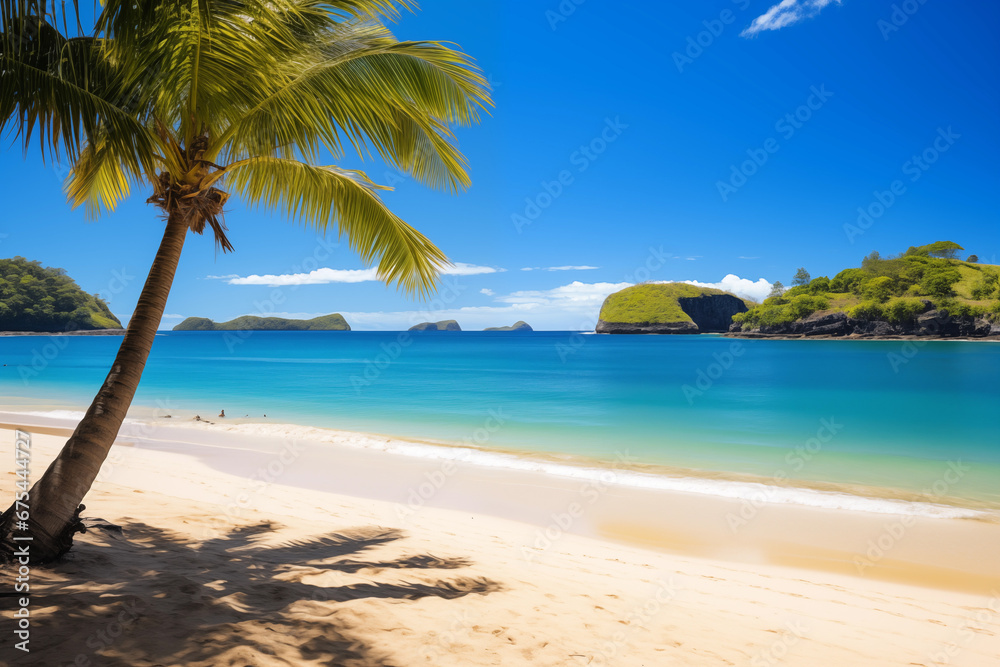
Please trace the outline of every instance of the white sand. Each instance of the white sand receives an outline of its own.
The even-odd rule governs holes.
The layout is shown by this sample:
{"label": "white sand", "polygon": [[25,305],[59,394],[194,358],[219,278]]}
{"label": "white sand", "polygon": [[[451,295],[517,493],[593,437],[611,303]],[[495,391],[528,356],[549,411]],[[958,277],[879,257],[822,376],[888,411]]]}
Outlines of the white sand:
{"label": "white sand", "polygon": [[[373,451],[287,441],[264,446],[247,434],[172,427],[125,431],[86,502],[86,514],[124,527],[124,539],[91,529],[62,564],[32,571],[32,652],[15,652],[10,613],[0,623],[0,664],[145,666],[408,665],[967,665],[1000,665],[1000,525],[984,521],[921,518],[908,524],[877,563],[859,571],[853,560],[903,517],[781,506],[766,507],[734,536],[723,518],[741,506],[737,500],[604,486],[592,504],[580,482],[532,473],[445,464]],[[37,419],[33,421],[33,475],[39,476],[65,439],[58,435],[43,435]],[[0,459],[13,471],[13,432],[0,430]],[[14,475],[2,473],[1,498],[12,498]]]}

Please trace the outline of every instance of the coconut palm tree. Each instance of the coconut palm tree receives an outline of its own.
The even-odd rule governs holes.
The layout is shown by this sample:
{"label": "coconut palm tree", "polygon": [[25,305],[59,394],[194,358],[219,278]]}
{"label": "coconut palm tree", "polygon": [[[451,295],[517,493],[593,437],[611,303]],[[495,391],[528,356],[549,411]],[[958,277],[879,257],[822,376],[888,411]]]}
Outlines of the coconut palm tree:
{"label": "coconut palm tree", "polygon": [[[112,445],[136,391],[164,309],[187,234],[210,231],[219,249],[233,251],[222,216],[230,196],[237,195],[250,205],[278,211],[319,230],[335,229],[367,265],[375,265],[380,278],[411,294],[428,294],[448,260],[433,243],[390,211],[378,196],[382,189],[361,172],[320,163],[325,154],[335,161],[350,150],[365,159],[374,155],[431,187],[455,191],[469,186],[465,160],[455,145],[452,127],[472,124],[491,102],[484,78],[468,56],[441,42],[398,41],[384,25],[412,6],[409,0],[107,0],[89,33],[80,29],[79,11],[58,13],[42,0],[0,0],[0,130],[12,130],[27,150],[33,139],[45,153],[64,156],[73,166],[66,187],[72,206],[86,205],[89,214],[109,212],[136,190],[146,190],[166,221],[162,239],[113,366],[88,411],[60,453],[29,492],[31,559],[45,563],[70,549],[84,499]],[[0,519],[0,552],[12,552],[12,535],[23,530],[13,505]]]}

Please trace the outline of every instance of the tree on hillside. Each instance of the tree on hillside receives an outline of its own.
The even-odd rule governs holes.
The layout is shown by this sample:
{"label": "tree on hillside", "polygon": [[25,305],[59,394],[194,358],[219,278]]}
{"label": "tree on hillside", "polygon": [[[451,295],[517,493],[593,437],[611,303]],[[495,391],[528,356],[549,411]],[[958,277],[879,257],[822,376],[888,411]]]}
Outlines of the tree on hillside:
{"label": "tree on hillside", "polygon": [[768,298],[775,297],[780,297],[785,291],[785,287],[780,281],[776,281],[772,286],[770,293],[768,294]]}
{"label": "tree on hillside", "polygon": [[[380,187],[364,173],[319,162],[327,153],[336,161],[350,151],[364,157],[374,154],[426,185],[454,192],[470,185],[464,157],[455,145],[453,127],[473,124],[491,102],[485,80],[468,56],[440,42],[398,41],[385,26],[411,0],[325,0],[149,3],[129,0],[104,0],[92,31],[81,27],[74,7],[36,0],[0,0],[0,130],[10,130],[27,151],[34,139],[45,154],[65,156],[73,165],[66,187],[71,203],[94,214],[111,210],[136,190],[146,190],[165,220],[162,240],[112,368],[89,409],[60,453],[30,491],[31,560],[47,562],[67,552],[80,525],[81,504],[111,448],[137,388],[159,324],[188,232],[210,232],[218,249],[232,251],[222,216],[232,194],[249,205],[280,212],[320,231],[335,230],[381,278],[409,293],[428,294],[448,259],[432,242],[391,212],[379,198]],[[13,553],[14,506],[0,517],[0,555]]]}
{"label": "tree on hillside", "polygon": [[811,281],[811,277],[808,271],[804,268],[799,268],[795,274],[792,283],[793,287],[802,286],[806,285]]}
{"label": "tree on hillside", "polygon": [[949,241],[943,241],[924,246],[929,256],[947,259],[958,259],[958,251],[965,249],[956,243]]}
{"label": "tree on hillside", "polygon": [[977,255],[973,254],[966,259],[966,262],[971,263],[978,263],[979,259]]}
{"label": "tree on hillside", "polygon": [[879,251],[873,251],[862,260],[862,269],[869,272],[873,272],[878,265],[882,261]]}
{"label": "tree on hillside", "polygon": [[961,246],[956,243],[949,241],[942,241],[918,247],[911,246],[904,255],[921,255],[949,259],[957,259],[959,250],[965,250]]}

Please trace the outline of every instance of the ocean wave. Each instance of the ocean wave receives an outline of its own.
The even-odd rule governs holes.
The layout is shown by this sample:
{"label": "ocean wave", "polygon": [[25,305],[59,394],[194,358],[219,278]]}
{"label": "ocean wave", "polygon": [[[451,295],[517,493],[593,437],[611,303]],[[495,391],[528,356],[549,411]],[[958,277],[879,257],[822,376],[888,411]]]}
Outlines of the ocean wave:
{"label": "ocean wave", "polygon": [[247,435],[323,442],[331,445],[373,450],[414,458],[454,461],[482,467],[543,474],[600,484],[697,494],[746,501],[753,504],[788,504],[824,509],[939,518],[981,518],[995,516],[991,512],[919,501],[865,496],[846,492],[829,491],[791,486],[777,486],[754,482],[653,473],[616,467],[558,462],[540,458],[545,454],[532,455],[445,444],[405,440],[384,436],[284,424],[240,424],[232,425],[215,423],[204,427],[209,430],[238,432]]}
{"label": "ocean wave", "polygon": [[[126,424],[154,424],[159,429],[192,428],[215,433],[235,433],[246,436],[310,441],[336,446],[379,451],[394,455],[424,459],[459,462],[482,467],[548,475],[596,484],[695,494],[743,501],[755,505],[770,504],[795,505],[815,508],[944,519],[997,517],[995,513],[980,510],[913,500],[873,497],[842,491],[830,491],[792,486],[776,486],[758,482],[646,472],[613,465],[593,465],[546,460],[541,453],[535,455],[483,449],[468,446],[406,440],[372,434],[332,430],[300,425],[252,423],[229,424],[198,422],[170,423],[129,418]],[[52,410],[8,413],[77,422],[85,415],[82,411]],[[147,433],[140,439],[162,440]]]}

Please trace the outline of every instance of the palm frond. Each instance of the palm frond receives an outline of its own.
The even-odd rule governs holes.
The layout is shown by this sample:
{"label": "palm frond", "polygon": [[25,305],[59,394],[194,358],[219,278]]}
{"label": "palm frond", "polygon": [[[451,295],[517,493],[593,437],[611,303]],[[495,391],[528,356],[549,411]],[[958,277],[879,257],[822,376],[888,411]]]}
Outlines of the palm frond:
{"label": "palm frond", "polygon": [[11,128],[26,150],[36,138],[44,156],[48,152],[55,160],[64,154],[69,161],[77,160],[83,145],[101,133],[122,161],[122,167],[137,178],[152,169],[155,158],[153,141],[141,119],[143,111],[136,107],[132,81],[120,75],[103,57],[101,39],[89,37],[67,39],[45,21],[32,16],[22,16],[5,24],[0,35],[0,132]]}
{"label": "palm frond", "polygon": [[468,185],[465,163],[457,150],[449,125],[478,122],[478,112],[491,104],[486,82],[471,60],[462,53],[434,42],[397,42],[382,25],[354,21],[325,31],[318,42],[301,47],[272,69],[268,79],[244,88],[259,96],[213,142],[210,155],[224,154],[227,161],[258,155],[278,155],[281,150],[293,145],[312,161],[322,145],[336,157],[343,156],[347,144],[364,157],[371,151],[430,186],[457,189]]}
{"label": "palm frond", "polygon": [[279,211],[321,231],[333,226],[366,265],[376,264],[378,277],[385,282],[394,283],[407,292],[425,295],[435,286],[440,269],[448,263],[444,254],[426,237],[392,213],[377,195],[377,190],[387,188],[375,185],[363,173],[331,166],[318,166],[288,158],[258,157],[235,163],[226,170],[225,183],[245,198],[248,203]]}

